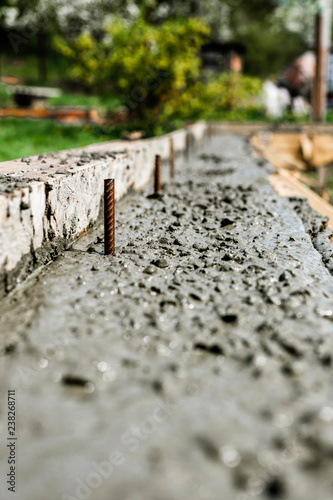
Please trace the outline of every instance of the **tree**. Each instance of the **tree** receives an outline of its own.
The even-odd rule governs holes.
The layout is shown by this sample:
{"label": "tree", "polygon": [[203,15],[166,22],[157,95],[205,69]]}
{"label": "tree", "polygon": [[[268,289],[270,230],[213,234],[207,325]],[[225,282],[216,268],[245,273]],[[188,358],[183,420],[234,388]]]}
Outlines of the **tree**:
{"label": "tree", "polygon": [[47,77],[47,58],[51,37],[53,32],[57,26],[57,3],[50,0],[8,0],[6,7],[0,9],[0,15],[2,15],[3,23],[7,32],[7,38],[11,45],[12,50],[15,54],[19,54],[30,45],[33,45],[38,55],[38,59],[39,81],[45,81]]}
{"label": "tree", "polygon": [[[53,35],[60,33],[62,37],[68,40],[74,39],[83,33],[89,32],[96,42],[102,43],[106,33],[105,29],[115,17],[119,17],[131,23],[142,17],[147,24],[157,26],[169,20],[183,20],[192,17],[201,18],[210,28],[212,37],[226,41],[240,41],[247,47],[246,64],[245,68],[249,73],[264,76],[278,72],[292,59],[313,45],[313,13],[317,0],[140,0],[76,0],[3,0],[6,4],[0,8],[0,23],[5,23],[7,30],[14,30],[18,37],[23,37],[40,55],[40,73],[44,73],[43,64],[46,60],[45,47],[50,47],[50,40]],[[22,51],[24,43],[18,38],[17,43],[11,44]]]}
{"label": "tree", "polygon": [[[312,24],[308,23],[309,27],[304,34],[303,27],[292,22],[296,7],[300,0],[284,0],[283,5],[280,0],[208,0],[204,2],[197,0],[186,1],[182,0],[136,0],[135,4],[147,22],[158,25],[168,19],[188,18],[191,14],[202,18],[210,28],[212,37],[224,41],[240,41],[247,47],[247,54],[245,60],[245,70],[251,74],[265,77],[274,74],[279,73],[286,64],[305,50],[311,41],[313,32]],[[311,20],[311,14],[307,14],[307,19]],[[315,0],[303,0],[310,3]]]}
{"label": "tree", "polygon": [[75,79],[93,89],[100,92],[108,88],[123,100],[131,112],[132,117],[152,122],[161,112],[164,106],[171,101],[177,103],[182,93],[199,78],[201,60],[198,56],[199,49],[209,36],[209,29],[203,21],[195,18],[167,21],[157,26],[149,24],[141,17],[130,24],[117,17],[106,29],[106,36],[98,43],[90,33],[83,33],[74,40],[57,40],[58,50],[72,61],[72,75]]}
{"label": "tree", "polygon": [[51,39],[58,32],[67,37],[76,37],[84,31],[90,31],[96,40],[101,40],[104,34],[104,27],[110,14],[118,12],[125,16],[127,12],[127,3],[120,0],[114,0],[110,2],[106,0],[62,0],[4,0],[5,4],[0,6],[0,25],[6,33],[6,39],[10,42],[11,50],[16,54],[24,54],[30,46],[32,52],[37,52],[38,58],[39,80],[45,82],[47,75],[47,58],[51,48]]}

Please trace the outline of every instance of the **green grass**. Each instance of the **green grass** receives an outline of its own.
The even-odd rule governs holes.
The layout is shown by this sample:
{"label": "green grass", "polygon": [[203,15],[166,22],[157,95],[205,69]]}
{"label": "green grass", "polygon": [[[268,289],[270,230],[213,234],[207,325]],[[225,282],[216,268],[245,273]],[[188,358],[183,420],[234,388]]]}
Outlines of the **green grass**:
{"label": "green grass", "polygon": [[[106,114],[107,111],[114,111],[122,105],[121,100],[111,94],[107,95],[89,95],[81,93],[75,93],[71,94],[63,91],[60,96],[56,98],[50,98],[47,103],[47,108],[69,107],[96,108],[102,116]],[[0,83],[0,107],[14,107],[14,102],[9,91],[8,92],[7,86]]]}
{"label": "green grass", "polygon": [[94,143],[119,138],[119,131],[112,130],[108,132],[104,132],[97,128],[87,126],[83,127],[64,126],[48,120],[36,120],[7,118],[0,121],[0,161],[5,161],[31,155],[78,147],[82,147]]}
{"label": "green grass", "polygon": [[268,121],[264,108],[258,107],[249,107],[247,108],[237,108],[230,110],[222,112],[223,111],[217,112],[213,110],[208,110],[202,118],[204,119],[216,121],[239,122],[249,122],[264,121]]}
{"label": "green grass", "polygon": [[72,94],[66,93],[62,93],[62,95],[56,98],[49,99],[48,104],[51,107],[76,107],[93,108],[97,108],[100,113],[104,114],[108,110],[114,110],[121,106],[122,104],[121,100],[116,97],[112,95],[89,95],[76,93]]}
{"label": "green grass", "polygon": [[[48,71],[48,76],[47,81],[40,82],[38,78],[38,65],[36,56],[26,56],[23,58],[13,58],[3,53],[1,61],[1,71],[3,75],[17,76],[21,79],[23,84],[47,86],[51,85],[61,87],[68,83],[68,74],[69,64],[68,60],[60,56],[49,58],[47,63]],[[105,95],[89,95],[82,93],[73,93],[63,92],[60,97],[49,99],[48,104],[49,107],[74,107],[97,108],[101,114],[105,114],[107,110],[114,110],[122,104],[121,100],[114,96],[109,94]],[[0,106],[6,106],[14,104],[6,91],[4,86],[0,84]]]}
{"label": "green grass", "polygon": [[12,104],[12,100],[9,92],[8,91],[6,86],[0,83],[0,107],[3,106],[8,106]]}
{"label": "green grass", "polygon": [[326,117],[326,122],[329,123],[333,123],[333,110],[331,109],[330,108],[327,112]]}
{"label": "green grass", "polygon": [[70,63],[65,59],[59,56],[55,57],[53,55],[47,59],[47,72],[48,76],[46,81],[40,82],[38,74],[38,60],[36,56],[13,57],[6,54],[2,54],[1,65],[1,71],[3,75],[21,78],[24,84],[41,85],[57,85],[65,79]]}

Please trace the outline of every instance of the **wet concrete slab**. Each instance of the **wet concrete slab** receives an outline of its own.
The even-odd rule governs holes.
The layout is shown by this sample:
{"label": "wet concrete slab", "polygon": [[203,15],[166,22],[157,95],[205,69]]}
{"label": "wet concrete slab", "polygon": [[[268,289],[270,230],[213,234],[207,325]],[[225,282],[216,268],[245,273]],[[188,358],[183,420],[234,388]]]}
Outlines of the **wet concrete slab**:
{"label": "wet concrete slab", "polygon": [[95,144],[82,148],[51,153],[0,163],[0,299],[11,291],[38,267],[51,261],[66,247],[83,234],[97,221],[100,211],[105,178],[115,178],[115,196],[118,201],[131,190],[140,190],[149,182],[154,169],[155,155],[158,154],[165,160],[169,158],[171,150],[171,140],[176,154],[183,152],[186,147],[187,137],[191,143],[201,141],[207,132],[209,125],[205,122],[197,122],[184,128],[163,136],[135,141],[113,141]]}
{"label": "wet concrete slab", "polygon": [[[120,500],[257,499],[327,500],[333,496],[333,393],[332,388],[333,306],[330,243],[325,221],[301,200],[279,198],[268,183],[269,164],[254,159],[248,142],[236,135],[220,135],[192,153],[188,161],[178,157],[176,182],[169,182],[168,165],[163,165],[164,186],[161,198],[151,199],[152,187],[130,195],[116,205],[116,256],[103,256],[103,227],[101,223],[51,264],[39,270],[0,303],[1,401],[6,401],[8,389],[17,389],[19,450],[17,498],[21,500],[68,499]],[[2,447],[5,451],[6,412],[2,409]],[[6,471],[6,452],[2,453],[0,469]],[[16,497],[2,489],[4,499]]]}

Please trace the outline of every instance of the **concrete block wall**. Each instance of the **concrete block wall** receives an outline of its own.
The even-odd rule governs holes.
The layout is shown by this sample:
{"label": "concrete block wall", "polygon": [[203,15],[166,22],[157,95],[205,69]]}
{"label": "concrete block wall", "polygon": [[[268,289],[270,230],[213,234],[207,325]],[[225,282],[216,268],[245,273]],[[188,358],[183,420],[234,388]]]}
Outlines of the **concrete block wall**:
{"label": "concrete block wall", "polygon": [[170,138],[173,138],[175,153],[183,152],[186,147],[186,137],[189,132],[193,141],[199,141],[205,136],[208,126],[203,121],[186,128],[161,137],[132,142],[118,141],[94,144],[84,148],[41,155],[0,163],[0,297],[6,294],[28,275],[32,270],[56,256],[58,252],[90,227],[98,219],[103,193],[105,178],[116,178],[116,199],[123,197],[130,188],[141,189],[148,183],[153,173],[155,155],[159,153],[164,160],[168,159],[170,150]]}

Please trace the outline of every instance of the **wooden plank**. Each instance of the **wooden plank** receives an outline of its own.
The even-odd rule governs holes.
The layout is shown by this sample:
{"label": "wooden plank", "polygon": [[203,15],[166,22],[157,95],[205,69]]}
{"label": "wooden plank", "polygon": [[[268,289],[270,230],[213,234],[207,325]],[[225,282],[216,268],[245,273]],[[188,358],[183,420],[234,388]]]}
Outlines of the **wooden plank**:
{"label": "wooden plank", "polygon": [[312,208],[324,216],[329,218],[328,226],[333,230],[333,207],[319,196],[303,184],[286,170],[280,169],[278,173],[269,176],[270,183],[277,193],[282,196],[300,196],[306,198]]}

